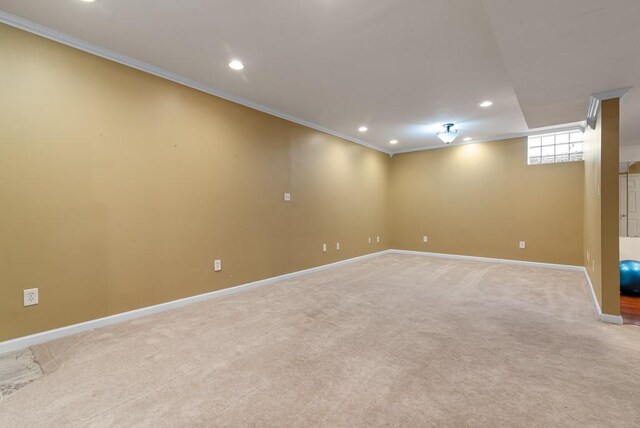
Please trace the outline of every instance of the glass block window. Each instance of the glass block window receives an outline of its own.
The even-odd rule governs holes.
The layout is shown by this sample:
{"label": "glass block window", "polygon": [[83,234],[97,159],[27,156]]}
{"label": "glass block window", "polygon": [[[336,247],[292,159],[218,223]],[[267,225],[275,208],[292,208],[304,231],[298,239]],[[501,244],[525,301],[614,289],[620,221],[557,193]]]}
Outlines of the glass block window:
{"label": "glass block window", "polygon": [[583,161],[583,133],[580,129],[572,130],[540,135],[528,136],[528,165],[556,163],[576,161]]}

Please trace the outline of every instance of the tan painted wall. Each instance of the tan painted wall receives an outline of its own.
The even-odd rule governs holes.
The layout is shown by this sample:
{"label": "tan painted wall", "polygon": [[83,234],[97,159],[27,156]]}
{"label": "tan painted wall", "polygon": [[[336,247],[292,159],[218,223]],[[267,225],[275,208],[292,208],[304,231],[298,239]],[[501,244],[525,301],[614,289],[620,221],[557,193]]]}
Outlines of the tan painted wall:
{"label": "tan painted wall", "polygon": [[588,128],[585,134],[584,243],[583,263],[586,268],[603,313],[613,315],[620,315],[619,290],[619,271],[618,267],[619,255],[619,149],[619,99],[602,101],[595,131]]}
{"label": "tan painted wall", "polygon": [[[389,248],[387,205],[390,156],[131,69],[0,24],[0,241],[0,341],[91,319],[295,271]],[[22,289],[40,288],[40,305],[23,308]],[[212,268],[214,258],[223,259],[223,271],[215,274]],[[283,203],[283,192],[292,192],[293,202]],[[381,235],[381,243],[368,244],[368,237]],[[323,242],[330,244],[328,253],[320,251]],[[342,250],[334,250],[338,240]]]}
{"label": "tan painted wall", "polygon": [[[579,163],[527,167],[525,140],[512,140],[397,155],[391,159],[385,154],[231,103],[0,24],[0,250],[0,341],[62,326],[324,264],[392,247],[391,223],[395,224],[393,246],[409,249],[581,265],[583,164]],[[39,287],[41,304],[26,308],[22,306],[22,289]],[[214,273],[211,264],[216,257],[223,260],[223,272]],[[381,244],[368,244],[368,237],[382,236]],[[293,201],[285,204],[282,193],[292,192]],[[520,239],[528,241],[526,250],[516,248]],[[422,245],[421,235],[428,234],[431,242]],[[320,251],[323,242],[330,244],[328,253]]]}
{"label": "tan painted wall", "polygon": [[[392,159],[391,204],[393,248],[576,265],[582,265],[583,166],[581,162],[527,166],[527,141],[523,138],[471,145],[463,145],[440,149],[396,155]],[[521,250],[518,246],[520,240],[526,241],[526,249]],[[429,243],[422,243],[423,234],[429,237]]]}
{"label": "tan painted wall", "polygon": [[600,126],[601,120],[600,113],[597,119],[598,126],[595,130],[587,127],[584,136],[584,167],[585,171],[584,188],[584,227],[583,234],[584,240],[583,263],[588,273],[597,299],[602,305],[601,268],[601,248],[600,244],[601,230],[600,226],[601,220],[601,206],[598,191],[600,183],[600,165],[601,131]]}

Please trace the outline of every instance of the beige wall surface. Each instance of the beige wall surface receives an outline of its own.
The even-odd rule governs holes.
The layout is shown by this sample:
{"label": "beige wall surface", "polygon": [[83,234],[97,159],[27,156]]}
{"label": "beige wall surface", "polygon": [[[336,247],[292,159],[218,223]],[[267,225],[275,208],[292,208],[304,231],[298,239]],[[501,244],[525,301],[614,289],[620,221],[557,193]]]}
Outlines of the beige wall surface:
{"label": "beige wall surface", "polygon": [[[582,265],[583,166],[581,162],[527,166],[527,140],[522,138],[471,145],[462,145],[441,149],[395,155],[392,159],[391,180],[392,247],[404,249],[576,265]],[[518,249],[521,240],[526,242],[526,249]],[[428,243],[422,241],[423,235],[428,235]]]}
{"label": "beige wall surface", "polygon": [[[579,163],[526,166],[526,140],[517,139],[397,155],[393,157],[152,76],[0,24],[0,204],[0,341],[274,276],[389,248],[407,249],[567,264],[582,264],[583,164]],[[22,304],[22,289],[39,287],[40,305],[25,308]],[[222,259],[223,272],[213,273],[213,259]],[[283,192],[291,192],[292,202],[283,202]],[[527,241],[527,249],[517,249],[519,240]],[[328,253],[322,253],[322,243],[328,243]],[[422,235],[429,235],[429,243],[422,243]]]}
{"label": "beige wall surface", "polygon": [[599,194],[601,154],[601,111],[598,116],[596,129],[587,128],[584,135],[584,211],[583,215],[584,221],[584,228],[583,233],[584,241],[583,262],[588,274],[598,301],[602,304],[601,267],[601,207]]}
{"label": "beige wall surface", "polygon": [[[389,248],[387,205],[389,160],[387,155],[152,76],[0,24],[0,215],[0,341],[96,318],[316,266]],[[34,287],[40,290],[40,305],[24,308],[21,290]],[[213,273],[213,259],[222,258],[223,272]],[[368,237],[380,235],[382,242],[369,244]],[[292,192],[292,202],[283,202],[283,192]],[[328,253],[322,253],[322,243],[328,243]]]}
{"label": "beige wall surface", "polygon": [[584,237],[584,263],[603,313],[613,315],[620,315],[619,287],[619,204],[619,99],[602,101],[595,131],[588,128],[585,134]]}

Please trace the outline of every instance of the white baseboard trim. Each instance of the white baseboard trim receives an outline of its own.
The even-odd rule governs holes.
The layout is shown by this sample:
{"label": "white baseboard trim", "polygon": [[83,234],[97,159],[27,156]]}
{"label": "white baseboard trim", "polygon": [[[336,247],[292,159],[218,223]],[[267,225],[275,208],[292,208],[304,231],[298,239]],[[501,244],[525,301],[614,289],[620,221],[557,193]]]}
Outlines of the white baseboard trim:
{"label": "white baseboard trim", "polygon": [[587,282],[591,297],[598,319],[603,322],[619,325],[623,325],[623,318],[619,315],[612,315],[603,313],[594,290],[593,285],[586,269],[583,266],[583,271]]}
{"label": "white baseboard trim", "polygon": [[607,323],[618,325],[622,325],[624,321],[621,315],[613,315],[601,313],[599,317],[600,321]]}
{"label": "white baseboard trim", "polygon": [[622,316],[616,315],[603,314],[597,299],[590,279],[585,268],[581,266],[567,265],[525,261],[450,254],[393,249],[389,249],[303,270],[253,282],[159,304],[105,317],[5,341],[0,343],[0,354],[25,348],[75,334],[165,311],[216,298],[227,296],[289,279],[333,268],[386,254],[400,254],[457,259],[486,262],[529,266],[564,270],[581,271],[585,275],[595,309],[600,321],[615,324],[623,324]]}
{"label": "white baseboard trim", "polygon": [[389,253],[390,249],[381,251],[303,270],[240,285],[180,299],[109,316],[63,327],[31,335],[0,342],[0,354],[18,350],[53,340],[102,327],[124,322],[130,320],[212,299],[227,296],[278,282],[356,262]]}
{"label": "white baseboard trim", "polygon": [[443,258],[450,258],[477,261],[486,262],[521,265],[546,268],[566,270],[577,271],[583,272],[587,282],[591,297],[598,319],[603,322],[620,325],[623,325],[623,318],[619,315],[604,314],[597,299],[592,283],[585,267],[581,266],[557,264],[505,259],[490,258],[474,256],[456,255],[451,254],[391,249],[390,253],[427,256]]}
{"label": "white baseboard trim", "polygon": [[485,262],[520,265],[565,270],[581,271],[585,268],[581,266],[557,264],[527,261],[495,258],[491,258],[476,256],[459,255],[443,253],[426,252],[418,251],[393,249],[389,251],[398,254],[404,254],[445,258],[449,258]]}

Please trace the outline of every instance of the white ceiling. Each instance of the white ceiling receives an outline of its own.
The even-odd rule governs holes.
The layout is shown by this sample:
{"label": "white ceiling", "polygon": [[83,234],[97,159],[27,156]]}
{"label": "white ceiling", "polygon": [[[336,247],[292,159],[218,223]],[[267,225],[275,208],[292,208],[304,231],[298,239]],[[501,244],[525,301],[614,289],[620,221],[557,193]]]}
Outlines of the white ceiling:
{"label": "white ceiling", "polygon": [[532,0],[528,1],[500,0],[484,0],[502,57],[526,120],[530,127],[546,126],[585,119],[588,95],[631,86],[637,87],[623,98],[621,106],[622,145],[640,144],[640,0]]}
{"label": "white ceiling", "polygon": [[[217,0],[97,0],[92,4],[76,0],[0,0],[0,9],[98,47],[141,61],[194,82],[200,87],[235,98],[376,146],[383,150],[398,151],[440,145],[435,133],[444,122],[454,121],[464,136],[479,141],[526,133],[528,129],[583,121],[591,93],[640,84],[640,0],[389,0],[378,2],[367,0]],[[633,91],[623,100],[623,142],[640,142],[640,98]],[[246,69],[238,73],[226,67],[232,58],[242,59]],[[495,102],[490,109],[481,109],[476,105],[487,98]],[[356,130],[364,123],[370,130],[363,135]],[[400,140],[398,146],[389,146],[389,139]]]}

